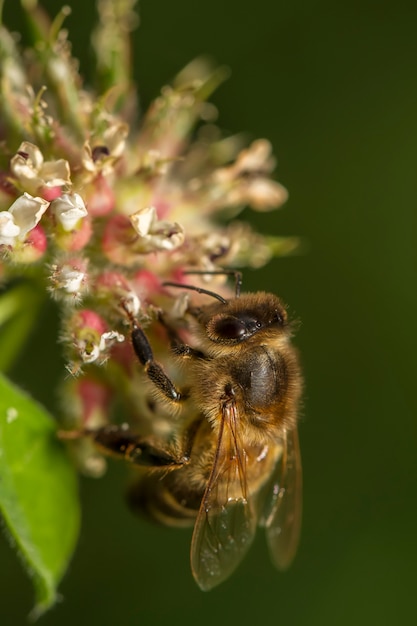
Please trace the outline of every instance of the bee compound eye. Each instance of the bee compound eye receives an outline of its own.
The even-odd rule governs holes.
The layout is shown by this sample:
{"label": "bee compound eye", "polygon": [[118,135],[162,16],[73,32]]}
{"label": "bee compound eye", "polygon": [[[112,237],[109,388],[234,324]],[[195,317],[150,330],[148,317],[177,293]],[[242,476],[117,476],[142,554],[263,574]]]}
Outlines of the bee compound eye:
{"label": "bee compound eye", "polygon": [[233,317],[221,317],[216,320],[212,330],[214,334],[219,338],[225,340],[237,340],[242,339],[245,335],[247,331],[245,324],[240,320]]}

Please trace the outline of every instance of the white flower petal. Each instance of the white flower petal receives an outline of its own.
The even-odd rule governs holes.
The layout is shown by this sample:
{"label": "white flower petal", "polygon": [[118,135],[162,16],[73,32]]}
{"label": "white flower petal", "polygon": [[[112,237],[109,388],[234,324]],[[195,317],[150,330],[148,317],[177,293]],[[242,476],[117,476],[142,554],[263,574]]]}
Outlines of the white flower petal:
{"label": "white flower petal", "polygon": [[20,231],[19,235],[19,239],[23,240],[29,231],[33,229],[39,222],[42,216],[48,208],[50,203],[42,198],[38,197],[34,197],[25,192],[23,195],[16,199],[9,209],[9,213],[13,215],[14,221],[19,227]]}
{"label": "white flower petal", "polygon": [[255,141],[247,148],[240,153],[234,166],[236,173],[247,172],[271,171],[275,164],[275,160],[272,156],[272,147],[269,141],[264,139],[260,139]]}
{"label": "white flower petal", "polygon": [[[92,363],[98,360],[107,349],[115,342],[121,342],[125,341],[125,336],[115,331],[108,331],[101,334],[99,343],[94,343],[82,341],[78,342],[78,347],[80,355],[84,363]],[[101,362],[104,359],[100,359]]]}
{"label": "white flower petal", "polygon": [[104,145],[108,148],[110,155],[114,157],[119,157],[123,152],[125,145],[125,140],[128,134],[129,128],[127,124],[123,123],[119,123],[113,122],[106,130],[103,135],[103,141]]}
{"label": "white flower petal", "polygon": [[100,352],[103,352],[115,342],[122,342],[125,340],[125,336],[115,331],[107,331],[101,335],[99,347]]}
{"label": "white flower petal", "polygon": [[259,177],[249,182],[246,191],[248,201],[252,208],[258,211],[267,211],[279,207],[287,201],[288,197],[288,192],[280,183],[264,177]]}
{"label": "white flower petal", "polygon": [[15,222],[12,214],[8,211],[0,211],[0,245],[6,245],[13,246],[15,242],[16,238],[20,233],[20,228]]}
{"label": "white flower petal", "polygon": [[38,189],[43,186],[52,187],[71,184],[70,175],[70,167],[68,161],[61,159],[45,162],[42,154],[37,146],[28,142],[23,142],[20,146],[18,151],[11,160],[11,171],[27,189],[33,193],[37,193]]}
{"label": "white flower petal", "polygon": [[152,226],[156,220],[156,211],[155,207],[151,206],[139,210],[130,216],[131,223],[137,233],[142,237],[146,237],[151,230]]}
{"label": "white flower petal", "polygon": [[139,297],[132,291],[127,294],[123,296],[123,307],[131,316],[136,317],[140,311],[141,303]]}
{"label": "white flower petal", "polygon": [[177,223],[162,222],[158,222],[152,233],[148,238],[151,245],[155,250],[165,250],[170,251],[179,247],[184,243],[185,235],[183,227]]}
{"label": "white flower petal", "polygon": [[70,167],[68,161],[59,158],[57,161],[46,161],[39,170],[39,175],[46,187],[53,187],[71,184],[70,173]]}
{"label": "white flower petal", "polygon": [[79,221],[88,215],[88,212],[81,196],[76,193],[71,194],[63,194],[61,197],[57,198],[51,203],[51,207],[57,220],[67,232],[75,229]]}
{"label": "white flower petal", "polygon": [[179,247],[184,241],[185,236],[183,227],[177,223],[173,223],[165,221],[157,221],[156,209],[152,205],[139,210],[130,216],[131,224],[142,240],[138,242],[138,246],[145,253],[160,250],[173,250]]}
{"label": "white flower petal", "polygon": [[85,273],[77,270],[64,269],[60,278],[61,280],[61,286],[63,290],[70,294],[78,293],[85,279]]}
{"label": "white flower petal", "polygon": [[42,153],[36,145],[29,142],[23,141],[19,147],[17,152],[16,157],[20,157],[25,159],[26,163],[32,165],[33,169],[38,170],[42,165],[44,161]]}
{"label": "white flower petal", "polygon": [[88,172],[92,173],[96,171],[96,165],[92,157],[92,149],[90,144],[87,140],[83,146],[81,154],[82,165]]}
{"label": "white flower petal", "polygon": [[26,188],[31,192],[36,193],[38,188],[42,186],[43,182],[38,173],[39,169],[43,163],[43,157],[41,152],[35,145],[28,142],[23,142],[20,146],[18,151],[12,158],[10,163],[11,171]]}
{"label": "white flower petal", "polygon": [[99,358],[100,354],[100,349],[98,345],[92,345],[85,342],[80,342],[78,345],[79,352],[81,358],[84,363],[93,363]]}

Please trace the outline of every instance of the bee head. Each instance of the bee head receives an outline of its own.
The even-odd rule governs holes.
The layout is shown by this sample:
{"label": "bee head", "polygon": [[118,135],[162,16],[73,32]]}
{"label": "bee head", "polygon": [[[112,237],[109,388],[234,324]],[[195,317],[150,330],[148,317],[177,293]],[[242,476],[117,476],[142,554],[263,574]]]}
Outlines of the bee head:
{"label": "bee head", "polygon": [[286,310],[278,298],[272,294],[260,292],[246,294],[228,301],[224,305],[218,304],[212,305],[201,312],[200,323],[204,324],[207,336],[212,342],[227,345],[239,344],[246,341],[256,334],[264,331],[275,333],[282,331],[288,324]]}

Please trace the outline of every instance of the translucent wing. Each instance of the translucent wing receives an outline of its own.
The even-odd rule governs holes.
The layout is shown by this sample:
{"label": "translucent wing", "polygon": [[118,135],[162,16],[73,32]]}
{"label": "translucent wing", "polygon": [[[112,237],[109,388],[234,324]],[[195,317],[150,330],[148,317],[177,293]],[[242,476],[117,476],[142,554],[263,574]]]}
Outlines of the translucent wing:
{"label": "translucent wing", "polygon": [[277,463],[269,488],[269,494],[261,523],[266,527],[267,540],[272,560],[279,569],[286,569],[291,563],[295,555],[298,545],[301,527],[302,509],[302,472],[300,451],[297,428],[290,430],[285,430],[282,439],[282,453]]}
{"label": "translucent wing", "polygon": [[230,403],[223,411],[214,463],[208,483],[195,524],[191,548],[191,564],[193,575],[201,589],[208,590],[222,582],[234,571],[245,555],[253,539],[256,528],[256,520],[251,502],[248,494],[246,473],[247,457],[241,442],[237,424],[237,409],[235,403]]}

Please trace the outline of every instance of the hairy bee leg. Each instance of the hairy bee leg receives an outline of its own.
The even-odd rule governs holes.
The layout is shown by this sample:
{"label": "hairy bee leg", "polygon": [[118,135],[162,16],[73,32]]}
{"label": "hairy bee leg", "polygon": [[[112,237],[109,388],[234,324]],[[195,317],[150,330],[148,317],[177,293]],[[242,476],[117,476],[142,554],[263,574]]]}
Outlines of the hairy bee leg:
{"label": "hairy bee leg", "polygon": [[132,431],[124,425],[109,425],[96,430],[86,431],[85,434],[88,434],[102,451],[109,455],[115,456],[131,462],[137,465],[148,467],[172,469],[177,469],[188,463],[189,459],[188,454],[182,451],[173,449],[167,445],[160,444],[156,445],[154,442],[144,439],[140,439],[135,432]]}
{"label": "hairy bee leg", "polygon": [[160,364],[154,360],[153,352],[149,342],[144,332],[141,327],[135,324],[132,329],[131,338],[133,347],[138,358],[143,366],[148,377],[157,388],[167,399],[176,403],[180,402],[184,398],[167,375]]}
{"label": "hairy bee leg", "polygon": [[175,344],[172,346],[172,350],[175,355],[183,358],[204,359],[208,358],[202,351],[197,350],[186,344]]}
{"label": "hairy bee leg", "polygon": [[163,312],[158,312],[158,320],[161,325],[165,330],[167,334],[173,348],[183,344],[183,342],[179,335],[177,331],[173,326],[168,323],[162,313]]}
{"label": "hairy bee leg", "polygon": [[193,348],[187,344],[183,342],[176,329],[169,324],[165,319],[161,312],[160,314],[159,312],[158,319],[160,323],[166,331],[169,339],[171,343],[171,348],[173,352],[176,356],[198,358],[196,359],[206,358],[206,355],[202,352]]}

